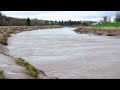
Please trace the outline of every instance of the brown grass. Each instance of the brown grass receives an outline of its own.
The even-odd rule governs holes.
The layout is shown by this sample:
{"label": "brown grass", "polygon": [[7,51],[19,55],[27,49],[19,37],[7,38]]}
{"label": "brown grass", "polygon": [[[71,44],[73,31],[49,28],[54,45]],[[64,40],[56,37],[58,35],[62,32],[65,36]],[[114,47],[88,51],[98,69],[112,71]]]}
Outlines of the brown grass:
{"label": "brown grass", "polygon": [[3,71],[0,70],[0,79],[6,79],[4,75]]}
{"label": "brown grass", "polygon": [[92,33],[98,35],[112,36],[120,36],[120,28],[114,27],[80,27],[74,30],[74,31],[78,33],[82,33],[80,34],[85,33]]}
{"label": "brown grass", "polygon": [[7,38],[3,36],[1,36],[0,39],[0,43],[4,45],[7,45]]}

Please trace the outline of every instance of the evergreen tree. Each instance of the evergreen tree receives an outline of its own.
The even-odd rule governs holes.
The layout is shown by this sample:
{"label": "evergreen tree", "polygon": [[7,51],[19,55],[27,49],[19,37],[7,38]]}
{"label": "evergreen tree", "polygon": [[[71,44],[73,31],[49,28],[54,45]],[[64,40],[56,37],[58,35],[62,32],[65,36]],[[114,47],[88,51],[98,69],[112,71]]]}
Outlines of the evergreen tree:
{"label": "evergreen tree", "polygon": [[31,22],[30,24],[30,20],[29,17],[26,21],[26,25],[29,26],[30,26]]}
{"label": "evergreen tree", "polygon": [[36,21],[34,25],[37,25]]}
{"label": "evergreen tree", "polygon": [[55,19],[55,24],[57,24],[57,21]]}
{"label": "evergreen tree", "polygon": [[64,25],[63,20],[61,21],[61,25]]}
{"label": "evergreen tree", "polygon": [[0,16],[2,16],[1,10],[0,12]]}

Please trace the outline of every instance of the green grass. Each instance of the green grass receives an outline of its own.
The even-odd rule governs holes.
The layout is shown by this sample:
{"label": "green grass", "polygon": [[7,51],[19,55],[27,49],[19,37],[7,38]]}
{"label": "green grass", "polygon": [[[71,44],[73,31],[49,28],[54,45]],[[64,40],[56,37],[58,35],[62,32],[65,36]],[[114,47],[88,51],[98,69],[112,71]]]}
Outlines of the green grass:
{"label": "green grass", "polygon": [[31,76],[32,78],[37,79],[39,74],[38,69],[37,69],[33,66],[27,62],[25,60],[21,58],[17,58],[16,61],[16,63],[26,68],[27,72],[27,74]]}
{"label": "green grass", "polygon": [[4,72],[0,70],[0,79],[6,79],[3,73]]}
{"label": "green grass", "polygon": [[98,24],[93,27],[120,27],[120,22],[112,22],[114,23],[110,23]]}

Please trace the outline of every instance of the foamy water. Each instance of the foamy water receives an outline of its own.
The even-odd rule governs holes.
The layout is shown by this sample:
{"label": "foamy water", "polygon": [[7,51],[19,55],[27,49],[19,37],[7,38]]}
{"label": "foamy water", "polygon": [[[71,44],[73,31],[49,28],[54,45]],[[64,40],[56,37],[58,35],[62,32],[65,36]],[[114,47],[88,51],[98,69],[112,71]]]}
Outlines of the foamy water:
{"label": "foamy water", "polygon": [[120,39],[118,38],[111,37],[107,36],[97,36],[89,34],[78,34],[73,31],[76,28],[74,28],[64,27],[66,28],[48,29],[36,30],[24,32],[14,35],[8,39],[8,46],[9,52],[10,54],[16,57],[21,57],[25,59],[39,69],[44,71],[47,75],[51,77],[64,78],[70,78],[74,79],[79,78],[79,79],[84,78],[120,78]]}

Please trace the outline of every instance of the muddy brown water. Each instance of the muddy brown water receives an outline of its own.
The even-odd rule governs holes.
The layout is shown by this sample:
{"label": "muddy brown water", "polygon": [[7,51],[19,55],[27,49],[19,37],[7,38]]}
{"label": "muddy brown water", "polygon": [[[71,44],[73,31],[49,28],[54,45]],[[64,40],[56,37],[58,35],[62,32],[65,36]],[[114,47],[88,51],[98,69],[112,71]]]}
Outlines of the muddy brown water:
{"label": "muddy brown water", "polygon": [[116,37],[104,36],[98,36],[90,34],[78,34],[73,31],[76,28],[63,27],[65,28],[49,29],[37,30],[22,32],[22,33],[11,35],[13,36],[9,38],[8,43],[9,54],[10,54],[16,57],[21,57],[25,59],[39,69],[44,71],[48,76],[52,77],[56,77],[62,79],[86,79],[97,78],[95,79],[104,78],[120,78],[120,38]]}

